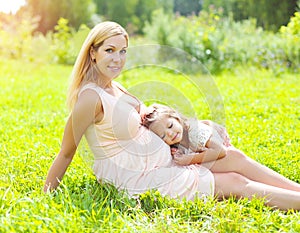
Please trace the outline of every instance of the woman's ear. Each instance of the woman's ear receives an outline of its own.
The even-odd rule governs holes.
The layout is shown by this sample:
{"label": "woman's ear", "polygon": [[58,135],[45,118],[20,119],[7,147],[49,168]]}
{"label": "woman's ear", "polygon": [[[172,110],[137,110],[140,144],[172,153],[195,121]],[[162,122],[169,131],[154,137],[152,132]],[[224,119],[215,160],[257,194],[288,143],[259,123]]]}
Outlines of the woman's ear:
{"label": "woman's ear", "polygon": [[93,47],[91,46],[90,50],[90,54],[91,60],[94,60],[95,58],[95,51]]}

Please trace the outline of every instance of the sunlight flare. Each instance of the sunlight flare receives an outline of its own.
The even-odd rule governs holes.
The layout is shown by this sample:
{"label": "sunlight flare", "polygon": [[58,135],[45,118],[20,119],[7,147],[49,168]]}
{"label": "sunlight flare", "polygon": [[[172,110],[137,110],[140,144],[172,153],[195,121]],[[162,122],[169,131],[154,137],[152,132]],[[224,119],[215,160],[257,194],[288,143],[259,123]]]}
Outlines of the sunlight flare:
{"label": "sunlight flare", "polygon": [[0,12],[9,13],[15,14],[19,9],[21,6],[25,5],[25,0],[8,0],[10,1],[4,0],[0,0]]}

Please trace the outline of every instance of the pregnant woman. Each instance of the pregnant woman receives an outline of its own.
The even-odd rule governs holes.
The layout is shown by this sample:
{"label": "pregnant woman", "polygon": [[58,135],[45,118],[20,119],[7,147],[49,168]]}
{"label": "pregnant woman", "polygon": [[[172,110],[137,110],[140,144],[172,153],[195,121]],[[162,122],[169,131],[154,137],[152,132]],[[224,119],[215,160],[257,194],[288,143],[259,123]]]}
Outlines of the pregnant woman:
{"label": "pregnant woman", "polygon": [[72,80],[69,88],[68,103],[71,111],[65,127],[61,148],[48,173],[44,188],[45,192],[57,188],[72,160],[82,136],[85,135],[90,148],[94,155],[94,163],[93,170],[98,180],[113,183],[117,188],[126,190],[130,195],[139,194],[150,189],[158,189],[162,195],[167,195],[174,198],[184,198],[192,200],[196,197],[208,196],[227,197],[231,195],[238,197],[263,197],[267,205],[283,209],[300,209],[300,185],[284,177],[270,169],[239,153],[224,157],[209,164],[196,164],[185,166],[176,165],[172,160],[169,146],[160,138],[152,132],[141,125],[141,116],[145,111],[145,106],[134,96],[114,80],[120,73],[125,63],[128,44],[128,34],[121,26],[113,22],[104,22],[97,25],[91,30],[82,47],[75,63],[72,74]]}

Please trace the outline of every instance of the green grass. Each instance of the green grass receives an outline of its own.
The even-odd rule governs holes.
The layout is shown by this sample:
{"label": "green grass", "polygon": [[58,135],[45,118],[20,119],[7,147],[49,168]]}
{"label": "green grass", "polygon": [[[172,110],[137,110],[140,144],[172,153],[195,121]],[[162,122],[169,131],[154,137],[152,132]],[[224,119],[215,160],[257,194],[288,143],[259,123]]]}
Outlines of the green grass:
{"label": "green grass", "polygon": [[[1,158],[0,173],[0,232],[175,232],[300,232],[300,213],[295,211],[283,212],[263,206],[261,200],[230,200],[219,202],[210,199],[205,203],[200,200],[193,202],[182,202],[162,197],[154,192],[143,194],[138,201],[130,199],[110,185],[98,184],[83,156],[78,152],[69,168],[59,189],[54,194],[43,194],[42,188],[48,170],[59,149],[65,121],[68,114],[65,105],[65,96],[71,67],[25,63],[20,61],[2,61],[0,63],[1,76],[0,81],[1,90],[0,95],[0,154]],[[215,93],[223,98],[224,110],[219,103],[210,102],[209,97],[205,98],[206,87],[199,88],[185,77],[158,69],[138,69],[126,72],[118,81],[141,97],[146,103],[157,100],[169,102],[186,113],[195,114],[200,118],[208,118],[223,121],[231,135],[233,144],[245,151],[248,155],[291,179],[300,182],[299,164],[300,160],[299,138],[300,132],[300,94],[299,75],[284,74],[280,77],[274,77],[270,72],[240,68],[234,73],[224,73],[214,78],[219,92]],[[146,89],[149,79],[154,81],[153,87],[163,87],[163,93],[154,88]],[[213,116],[214,110],[221,115]],[[183,96],[177,99],[178,94]]]}

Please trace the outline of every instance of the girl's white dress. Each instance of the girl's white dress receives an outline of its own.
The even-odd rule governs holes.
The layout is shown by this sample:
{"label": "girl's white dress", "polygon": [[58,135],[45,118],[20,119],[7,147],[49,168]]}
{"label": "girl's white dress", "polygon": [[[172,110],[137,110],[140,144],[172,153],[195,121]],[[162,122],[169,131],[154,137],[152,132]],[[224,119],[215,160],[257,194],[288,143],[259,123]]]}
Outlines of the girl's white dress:
{"label": "girl's white dress", "polygon": [[188,121],[189,129],[188,133],[189,141],[190,148],[194,151],[199,151],[203,150],[207,142],[212,135],[213,132],[211,127],[201,122],[196,119],[189,119]]}
{"label": "girl's white dress", "polygon": [[99,96],[102,102],[104,114],[102,121],[92,125],[87,130],[85,136],[90,148],[94,155],[94,163],[93,170],[98,180],[112,183],[118,188],[127,190],[130,195],[140,194],[150,189],[156,189],[163,195],[168,195],[175,198],[185,198],[192,201],[196,196],[200,197],[214,194],[214,178],[212,173],[206,168],[200,165],[178,166],[172,161],[172,157],[170,153],[170,147],[163,142],[159,137],[152,132],[141,125],[141,119],[140,115],[136,110],[137,100],[127,93],[125,89],[120,88],[119,84],[113,83],[117,87],[124,92],[123,96],[118,98],[109,94],[103,89],[91,83],[86,85],[82,88],[80,93],[88,89],[95,91]]}
{"label": "girl's white dress", "polygon": [[224,141],[220,136],[216,130],[215,130],[210,126],[205,124],[198,120],[194,118],[190,118],[192,119],[188,119],[187,124],[189,127],[188,131],[189,147],[188,149],[183,147],[184,146],[179,146],[180,149],[184,151],[184,153],[189,153],[203,151],[208,140],[212,137],[216,140],[218,140],[223,145]]}

